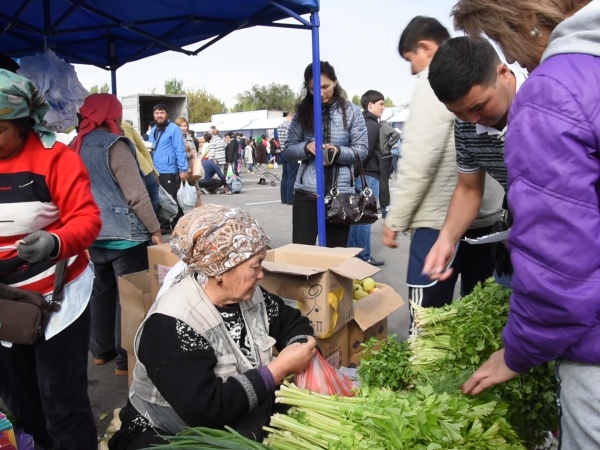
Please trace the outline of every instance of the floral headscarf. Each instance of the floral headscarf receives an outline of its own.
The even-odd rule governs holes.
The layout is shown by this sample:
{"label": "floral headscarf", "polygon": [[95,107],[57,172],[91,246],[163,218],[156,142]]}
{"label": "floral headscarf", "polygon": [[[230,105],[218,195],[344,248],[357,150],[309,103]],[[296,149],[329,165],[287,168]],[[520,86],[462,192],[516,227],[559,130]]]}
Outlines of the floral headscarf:
{"label": "floral headscarf", "polygon": [[31,118],[34,124],[33,129],[45,148],[51,148],[56,141],[56,135],[42,125],[44,116],[50,107],[32,81],[19,75],[0,68],[0,120],[12,120],[24,118]]}
{"label": "floral headscarf", "polygon": [[211,277],[224,273],[255,255],[265,247],[270,240],[258,223],[246,212],[238,208],[209,204],[197,208],[182,217],[178,222],[173,232],[171,240],[171,251],[178,256],[187,266],[188,270],[197,272],[207,277]]}

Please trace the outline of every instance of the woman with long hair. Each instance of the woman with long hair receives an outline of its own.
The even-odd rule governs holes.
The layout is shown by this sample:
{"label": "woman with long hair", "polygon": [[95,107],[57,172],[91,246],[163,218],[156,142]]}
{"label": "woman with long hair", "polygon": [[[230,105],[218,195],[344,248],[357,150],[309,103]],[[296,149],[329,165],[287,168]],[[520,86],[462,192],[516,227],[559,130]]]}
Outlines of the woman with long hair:
{"label": "woman with long hair", "polygon": [[[367,131],[362,113],[358,107],[347,100],[345,92],[339,83],[334,68],[327,61],[321,61],[320,65],[321,81],[321,90],[320,94],[323,107],[323,149],[315,149],[315,129],[313,103],[314,99],[312,65],[308,65],[304,72],[304,80],[302,96],[296,108],[296,112],[289,127],[285,148],[286,158],[301,161],[294,187],[295,194],[293,208],[293,243],[314,245],[318,234],[317,215],[317,184],[315,155],[318,150],[324,154],[325,191],[331,188],[333,177],[337,174],[337,187],[342,194],[355,192],[353,166],[356,160],[356,152],[362,160],[366,157],[368,149]],[[326,243],[328,247],[346,247],[350,226],[329,224],[326,227]]]}

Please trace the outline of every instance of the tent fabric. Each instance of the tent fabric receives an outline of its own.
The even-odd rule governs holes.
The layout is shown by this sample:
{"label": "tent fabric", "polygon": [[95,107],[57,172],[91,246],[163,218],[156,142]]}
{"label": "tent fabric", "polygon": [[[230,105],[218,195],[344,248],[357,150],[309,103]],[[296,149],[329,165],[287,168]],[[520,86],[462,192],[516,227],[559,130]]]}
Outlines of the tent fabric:
{"label": "tent fabric", "polygon": [[[16,58],[41,53],[45,48],[49,48],[70,63],[88,64],[108,69],[117,69],[125,64],[170,50],[195,55],[205,47],[199,46],[190,50],[184,47],[214,38],[222,37],[236,30],[259,25],[272,25],[276,21],[291,17],[291,13],[302,15],[319,10],[319,0],[104,0],[4,0],[0,14],[0,48],[5,55]],[[307,24],[284,25],[310,29]]]}

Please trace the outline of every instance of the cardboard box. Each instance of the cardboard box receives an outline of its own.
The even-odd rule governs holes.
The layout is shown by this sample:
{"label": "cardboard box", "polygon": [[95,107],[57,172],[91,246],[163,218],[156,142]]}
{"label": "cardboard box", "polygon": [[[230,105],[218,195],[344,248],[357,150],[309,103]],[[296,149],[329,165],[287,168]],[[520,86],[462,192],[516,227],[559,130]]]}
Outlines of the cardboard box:
{"label": "cardboard box", "polygon": [[[295,301],[302,314],[308,317],[314,329],[315,337],[328,338],[347,324],[354,317],[352,280],[371,276],[381,270],[354,257],[362,250],[358,248],[331,248],[294,244],[291,244],[268,251],[263,266],[265,276],[259,283],[268,291],[281,297]],[[329,297],[331,292],[335,298],[335,301]]]}
{"label": "cardboard box", "polygon": [[[369,356],[367,350],[361,347],[362,350],[349,357],[348,367],[351,368],[356,368],[360,366],[360,362],[365,356]],[[380,339],[378,343],[377,343],[373,346],[373,350],[378,350],[381,348],[381,344],[380,344],[383,339]]]}
{"label": "cardboard box", "polygon": [[153,302],[153,298],[150,291],[151,279],[149,271],[143,271],[118,277],[119,294],[121,306],[121,331],[122,347],[128,352],[128,381],[130,386],[132,379],[135,360],[133,340],[138,329],[145,317]]}
{"label": "cardboard box", "polygon": [[334,367],[339,368],[342,366],[347,366],[349,361],[348,348],[348,329],[346,325],[334,333],[331,337],[323,339],[316,339],[323,357]]}
{"label": "cardboard box", "polygon": [[149,268],[151,276],[150,283],[150,289],[152,300],[156,299],[157,294],[164,281],[164,279],[169,270],[179,261],[179,258],[171,252],[170,243],[164,243],[164,244],[149,246],[148,249],[148,254]]}
{"label": "cardboard box", "polygon": [[379,339],[387,337],[387,317],[392,313],[405,304],[402,298],[393,288],[387,285],[378,283],[375,286],[380,289],[358,301],[354,301],[354,319],[348,324],[349,332],[349,355],[352,356],[362,351],[363,347],[360,345],[367,341],[372,337]]}

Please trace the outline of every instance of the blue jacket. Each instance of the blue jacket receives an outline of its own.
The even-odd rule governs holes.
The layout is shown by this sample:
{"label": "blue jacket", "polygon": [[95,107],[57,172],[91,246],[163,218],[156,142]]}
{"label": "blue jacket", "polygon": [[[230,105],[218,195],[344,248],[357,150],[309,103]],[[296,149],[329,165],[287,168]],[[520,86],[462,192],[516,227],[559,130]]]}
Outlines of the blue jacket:
{"label": "blue jacket", "polygon": [[[154,148],[153,155],[154,166],[159,174],[176,174],[180,172],[184,172],[188,170],[188,166],[185,149],[185,145],[180,128],[175,124],[169,121],[161,136],[161,131],[155,126],[149,131],[149,138]],[[158,145],[155,144],[158,139]]]}
{"label": "blue jacket", "polygon": [[600,2],[593,2],[557,26],[552,35],[541,65],[535,69],[519,91],[511,107],[505,146],[505,160],[508,172],[508,201],[515,220],[508,241],[514,268],[509,320],[503,333],[506,365],[513,371],[523,372],[536,365],[559,358],[589,364],[600,364],[600,29]]}
{"label": "blue jacket", "polygon": [[[341,109],[335,103],[331,107],[331,138],[330,143],[340,148],[341,153],[335,164],[339,165],[338,186],[340,193],[351,193],[355,192],[354,184],[353,165],[356,159],[355,154],[351,149],[356,150],[363,161],[366,157],[368,152],[368,138],[364,118],[358,106],[348,102],[346,108],[348,129],[343,127],[343,118]],[[304,149],[309,142],[314,140],[314,133],[305,131],[295,115],[290,124],[284,151],[286,160],[302,160],[294,186],[294,190],[316,195],[316,166],[314,157],[309,158]]]}

